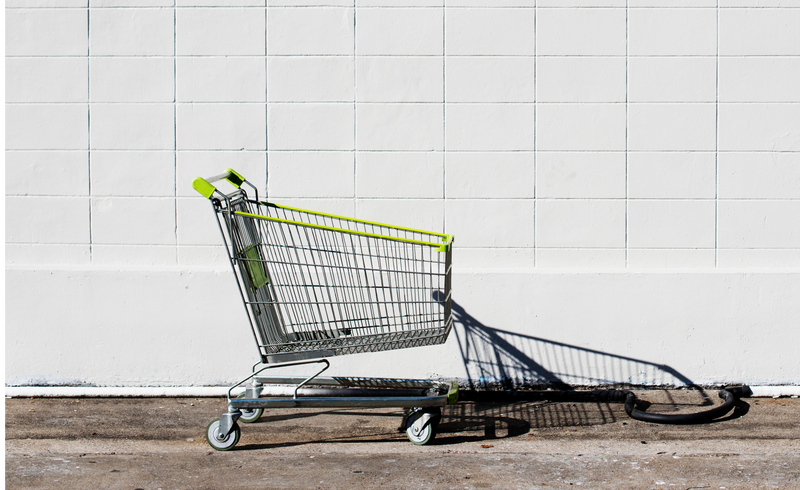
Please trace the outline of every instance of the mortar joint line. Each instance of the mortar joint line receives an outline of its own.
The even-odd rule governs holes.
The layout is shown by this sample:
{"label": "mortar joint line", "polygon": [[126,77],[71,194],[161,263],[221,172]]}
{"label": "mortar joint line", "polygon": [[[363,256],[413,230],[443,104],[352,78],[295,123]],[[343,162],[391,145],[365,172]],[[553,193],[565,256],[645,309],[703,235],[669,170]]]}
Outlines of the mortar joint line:
{"label": "mortar joint line", "polygon": [[269,134],[268,130],[269,126],[269,72],[268,65],[269,55],[268,51],[269,47],[268,37],[269,23],[269,0],[265,0],[264,9],[264,18],[265,22],[264,35],[264,74],[265,88],[264,92],[265,96],[264,103],[265,127],[264,128],[265,133],[264,166],[264,174],[265,180],[264,197],[268,200],[269,194],[269,157],[270,149]]}
{"label": "mortar joint line", "polygon": [[173,2],[173,96],[173,159],[174,199],[174,228],[175,250],[175,263],[179,263],[178,254],[178,214],[177,216],[178,194],[177,151],[178,146],[177,143],[177,55],[177,10],[175,7],[175,2]]}
{"label": "mortar joint line", "polygon": [[87,48],[86,52],[87,62],[87,156],[88,205],[89,263],[92,264],[94,260],[93,253],[92,218],[92,206],[93,202],[92,193],[91,152],[91,57],[91,12],[87,4],[86,12],[87,24]]}
{"label": "mortar joint line", "polygon": [[714,226],[715,248],[714,260],[715,268],[719,268],[719,63],[720,15],[719,0],[716,1],[716,46],[715,69],[715,150],[714,154],[715,162],[715,219]]}

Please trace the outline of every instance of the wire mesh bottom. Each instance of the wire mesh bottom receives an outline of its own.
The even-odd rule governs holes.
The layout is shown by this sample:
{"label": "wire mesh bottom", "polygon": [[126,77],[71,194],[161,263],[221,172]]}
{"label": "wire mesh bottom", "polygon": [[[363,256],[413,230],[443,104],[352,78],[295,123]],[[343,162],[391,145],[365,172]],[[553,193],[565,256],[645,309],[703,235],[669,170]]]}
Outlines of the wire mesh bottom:
{"label": "wire mesh bottom", "polygon": [[299,341],[262,346],[268,354],[276,354],[325,350],[331,350],[336,355],[342,355],[419,347],[444,343],[447,339],[450,329],[446,327],[441,328],[384,334],[356,336],[348,336],[331,339],[325,339],[313,341]]}

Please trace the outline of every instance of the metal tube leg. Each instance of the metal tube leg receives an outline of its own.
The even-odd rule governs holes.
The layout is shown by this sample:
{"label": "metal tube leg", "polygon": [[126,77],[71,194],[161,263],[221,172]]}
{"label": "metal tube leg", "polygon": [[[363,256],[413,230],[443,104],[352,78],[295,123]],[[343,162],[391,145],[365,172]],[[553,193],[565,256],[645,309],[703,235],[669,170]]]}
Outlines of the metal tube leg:
{"label": "metal tube leg", "polygon": [[250,399],[254,399],[259,398],[263,389],[263,385],[257,381],[253,380],[250,386],[245,387],[245,398]]}

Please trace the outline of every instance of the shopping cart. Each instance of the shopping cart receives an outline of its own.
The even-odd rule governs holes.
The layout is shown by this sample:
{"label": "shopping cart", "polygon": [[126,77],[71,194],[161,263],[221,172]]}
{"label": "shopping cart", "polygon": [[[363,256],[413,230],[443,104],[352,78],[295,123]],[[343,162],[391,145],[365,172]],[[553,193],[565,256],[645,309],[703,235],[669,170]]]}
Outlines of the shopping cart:
{"label": "shopping cart", "polygon": [[[326,357],[407,348],[444,343],[451,329],[451,264],[453,236],[399,227],[294,208],[260,201],[256,187],[230,168],[224,174],[206,179],[196,178],[192,187],[211,201],[260,355],[260,361],[252,369],[252,373],[228,390],[228,411],[208,425],[206,439],[215,450],[229,450],[237,444],[241,433],[237,422],[256,422],[266,408],[304,407],[407,407],[404,425],[409,439],[416,444],[426,444],[435,437],[442,406],[456,402],[458,394],[457,384],[433,380],[320,377],[330,364]],[[261,375],[268,369],[318,363],[319,369],[309,377]],[[215,187],[214,183],[225,179],[236,188],[226,195]],[[249,197],[245,187],[253,190],[253,198]]]}

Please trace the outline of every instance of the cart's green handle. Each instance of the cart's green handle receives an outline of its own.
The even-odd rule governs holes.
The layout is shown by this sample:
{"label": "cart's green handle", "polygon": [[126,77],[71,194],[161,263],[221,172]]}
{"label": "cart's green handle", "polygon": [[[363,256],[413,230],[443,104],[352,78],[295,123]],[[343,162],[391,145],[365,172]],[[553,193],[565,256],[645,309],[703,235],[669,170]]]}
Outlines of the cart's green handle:
{"label": "cart's green handle", "polygon": [[238,188],[245,182],[245,178],[234,170],[229,168],[225,173],[215,176],[207,178],[197,177],[192,184],[193,188],[205,197],[210,199],[213,194],[216,190],[216,188],[212,183],[217,181],[226,180],[236,187]]}

